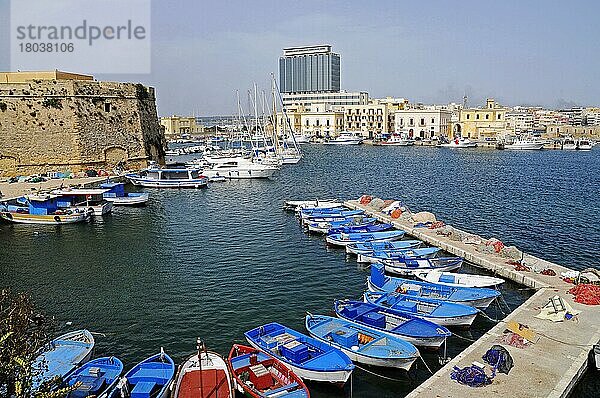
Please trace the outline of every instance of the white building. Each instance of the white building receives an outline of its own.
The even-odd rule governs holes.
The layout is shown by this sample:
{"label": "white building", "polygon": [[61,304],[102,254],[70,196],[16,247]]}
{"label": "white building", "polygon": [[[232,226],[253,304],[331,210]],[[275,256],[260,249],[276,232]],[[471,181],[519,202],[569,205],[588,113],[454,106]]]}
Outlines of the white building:
{"label": "white building", "polygon": [[526,111],[517,111],[513,110],[505,113],[505,120],[507,124],[506,128],[515,132],[523,132],[533,130],[535,125],[535,121],[534,114]]}
{"label": "white building", "polygon": [[303,135],[310,135],[318,137],[333,137],[338,135],[343,130],[344,120],[344,115],[343,111],[334,111],[324,105],[319,106],[312,106],[311,110],[300,113],[300,130]]}
{"label": "white building", "polygon": [[448,136],[452,112],[444,109],[408,109],[406,110],[399,110],[395,112],[395,133],[404,133],[412,138],[429,139],[433,137]]}
{"label": "white building", "polygon": [[367,105],[349,105],[343,107],[345,128],[346,131],[360,131],[363,137],[368,139],[372,139],[388,132],[388,106],[384,104],[371,104]]}
{"label": "white building", "polygon": [[282,93],[282,100],[284,107],[299,106],[303,106],[309,109],[314,106],[320,106],[324,105],[334,107],[338,106],[357,105],[366,105],[369,101],[369,96],[367,92],[352,92],[341,91],[337,92],[304,93],[296,93],[290,94],[286,93]]}

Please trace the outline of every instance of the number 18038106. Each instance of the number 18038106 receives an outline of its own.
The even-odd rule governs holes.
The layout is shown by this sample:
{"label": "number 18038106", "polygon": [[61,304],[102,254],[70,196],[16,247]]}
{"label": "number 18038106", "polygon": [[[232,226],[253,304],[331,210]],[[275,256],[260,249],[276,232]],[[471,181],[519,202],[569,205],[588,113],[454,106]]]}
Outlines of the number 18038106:
{"label": "number 18038106", "polygon": [[20,52],[44,52],[48,53],[55,52],[62,52],[64,53],[69,52],[69,53],[74,51],[74,43],[36,43],[38,42],[31,43],[19,43]]}

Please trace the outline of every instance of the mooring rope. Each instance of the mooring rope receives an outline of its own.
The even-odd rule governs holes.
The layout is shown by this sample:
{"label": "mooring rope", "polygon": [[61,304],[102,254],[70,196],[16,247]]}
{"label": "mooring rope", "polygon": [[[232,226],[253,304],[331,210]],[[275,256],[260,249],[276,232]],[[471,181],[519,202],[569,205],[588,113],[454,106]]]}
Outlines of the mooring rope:
{"label": "mooring rope", "polygon": [[355,363],[355,367],[365,372],[378,377],[392,381],[401,382],[406,380],[395,378],[387,376],[368,370],[356,364]]}

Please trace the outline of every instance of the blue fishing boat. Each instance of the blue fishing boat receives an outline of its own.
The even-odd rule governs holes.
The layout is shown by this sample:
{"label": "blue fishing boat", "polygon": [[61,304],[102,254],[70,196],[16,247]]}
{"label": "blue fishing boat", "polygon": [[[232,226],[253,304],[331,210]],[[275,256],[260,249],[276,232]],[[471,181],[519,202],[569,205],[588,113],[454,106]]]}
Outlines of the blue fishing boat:
{"label": "blue fishing boat", "polygon": [[427,247],[428,248],[393,249],[387,250],[375,251],[368,253],[359,253],[357,256],[357,262],[362,263],[378,263],[386,259],[392,259],[400,257],[409,258],[430,258],[437,255],[442,249],[435,247]]}
{"label": "blue fishing boat", "polygon": [[416,316],[433,322],[439,325],[448,326],[457,326],[468,327],[471,325],[479,311],[471,306],[434,299],[417,297],[392,292],[388,293],[378,292],[364,292],[364,301],[374,304],[380,307],[398,310],[414,314]]}
{"label": "blue fishing boat", "polygon": [[448,329],[435,323],[418,317],[412,313],[388,308],[383,308],[374,304],[359,301],[345,300],[338,300],[334,302],[334,310],[337,316],[360,324],[368,328],[393,334],[415,345],[436,349],[440,347],[451,334]]}
{"label": "blue fishing boat", "polygon": [[69,208],[63,208],[59,206],[59,202],[60,196],[56,195],[45,194],[41,195],[29,195],[11,200],[0,204],[0,218],[11,223],[58,225],[89,221],[91,215],[85,210],[81,210],[73,207]]}
{"label": "blue fishing boat", "polygon": [[276,358],[285,364],[296,374],[305,380],[329,382],[337,384],[344,384],[349,378],[353,370],[354,366],[348,356],[338,349],[320,341],[277,323],[273,322],[253,329],[245,333],[246,340],[254,347]]}
{"label": "blue fishing boat", "polygon": [[403,249],[418,248],[423,246],[423,242],[419,240],[398,240],[396,241],[392,241],[374,242],[370,241],[366,242],[359,242],[350,244],[346,246],[346,252],[352,254],[369,253],[373,251],[380,250],[392,250]]}
{"label": "blue fishing boat", "polygon": [[302,218],[314,216],[321,216],[334,214],[338,215],[345,212],[352,212],[354,213],[363,211],[359,210],[352,210],[345,207],[335,206],[325,207],[305,208],[301,208],[298,213]]}
{"label": "blue fishing boat", "polygon": [[419,356],[419,352],[414,345],[398,337],[383,331],[374,330],[348,320],[321,315],[308,314],[305,319],[305,326],[311,336],[323,342],[339,349],[355,362],[376,366],[398,368],[408,371]]}
{"label": "blue fishing boat", "polygon": [[400,256],[393,256],[395,257],[384,259],[380,259],[379,262],[384,265],[387,272],[400,275],[413,275],[420,272],[436,270],[439,271],[451,271],[459,269],[462,265],[464,259],[460,257],[446,257],[424,258],[416,258]]}
{"label": "blue fishing boat", "polygon": [[329,244],[341,246],[346,246],[355,243],[371,241],[371,242],[400,240],[405,234],[405,232],[401,230],[395,230],[391,231],[387,231],[364,233],[336,233],[327,235],[326,240]]}
{"label": "blue fishing boat", "polygon": [[362,213],[360,214],[344,216],[332,216],[324,217],[306,218],[301,220],[301,225],[307,225],[313,223],[336,223],[334,222],[346,223],[350,222],[359,223],[367,217]]}
{"label": "blue fishing boat", "polygon": [[463,304],[484,309],[488,307],[501,293],[497,290],[486,288],[478,288],[450,286],[417,280],[411,280],[402,278],[386,276],[384,272],[384,266],[381,264],[373,264],[371,267],[371,275],[367,279],[368,287],[370,291],[379,292],[394,292],[422,298],[430,298]]}
{"label": "blue fishing boat", "polygon": [[161,348],[161,352],[146,359],[136,365],[123,376],[116,386],[101,396],[100,398],[165,398],[169,396],[169,387],[175,375],[175,365],[172,359]]}
{"label": "blue fishing boat", "polygon": [[329,234],[340,233],[351,233],[374,232],[378,232],[390,230],[394,227],[391,223],[383,223],[381,224],[374,224],[358,225],[344,226],[330,229],[326,232]]}
{"label": "blue fishing boat", "polygon": [[324,234],[329,232],[333,228],[352,227],[356,227],[363,228],[372,225],[378,221],[374,218],[365,217],[361,216],[353,216],[337,221],[313,222],[307,223],[308,230],[311,232],[323,233]]}
{"label": "blue fishing boat", "polygon": [[124,187],[125,183],[104,183],[99,186],[102,188],[109,190],[103,194],[104,200],[111,202],[115,205],[136,206],[146,205],[150,195],[146,192],[125,192]]}
{"label": "blue fishing boat", "polygon": [[341,211],[318,212],[314,212],[306,213],[302,212],[301,215],[302,222],[305,224],[312,222],[325,221],[335,221],[342,220],[349,217],[364,216],[364,210],[343,210]]}
{"label": "blue fishing boat", "polygon": [[82,398],[90,396],[99,396],[99,395],[115,386],[123,370],[123,363],[117,357],[102,357],[87,362],[78,368],[67,377],[64,382],[65,386],[76,388],[67,395],[67,398]]}
{"label": "blue fishing boat", "polygon": [[60,336],[53,340],[41,349],[39,354],[32,364],[33,381],[32,382],[32,391],[36,391],[42,383],[48,382],[58,377],[63,378],[82,363],[89,359],[95,343],[93,336],[88,330],[78,330]]}

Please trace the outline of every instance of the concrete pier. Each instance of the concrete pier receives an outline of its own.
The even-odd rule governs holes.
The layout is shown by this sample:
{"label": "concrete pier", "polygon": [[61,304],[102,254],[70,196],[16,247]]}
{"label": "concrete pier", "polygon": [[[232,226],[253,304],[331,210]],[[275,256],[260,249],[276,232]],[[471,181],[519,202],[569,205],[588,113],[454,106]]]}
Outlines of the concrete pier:
{"label": "concrete pier", "polygon": [[[344,204],[352,209],[360,209],[384,222],[390,222],[407,233],[429,244],[437,246],[454,255],[463,257],[469,262],[505,278],[535,289],[536,293],[485,334],[408,395],[408,398],[434,397],[438,398],[475,397],[532,397],[567,397],[588,365],[589,354],[593,346],[600,341],[600,306],[589,306],[575,303],[572,295],[566,292],[574,285],[564,282],[560,277],[560,273],[571,269],[530,255],[524,254],[524,263],[541,269],[552,268],[558,276],[547,276],[532,272],[516,271],[513,266],[506,263],[507,259],[498,255],[476,251],[475,246],[452,240],[428,228],[415,228],[410,220],[393,218],[356,201],[349,201]],[[508,375],[498,373],[492,384],[485,387],[475,388],[460,384],[449,377],[454,365],[461,368],[469,366],[475,361],[483,363],[482,357],[493,344],[501,344],[509,351],[514,361],[514,366]],[[559,295],[576,310],[582,311],[575,319],[555,323],[533,317],[554,295]],[[526,325],[537,334],[532,345],[522,349],[496,342],[511,321]]]}

